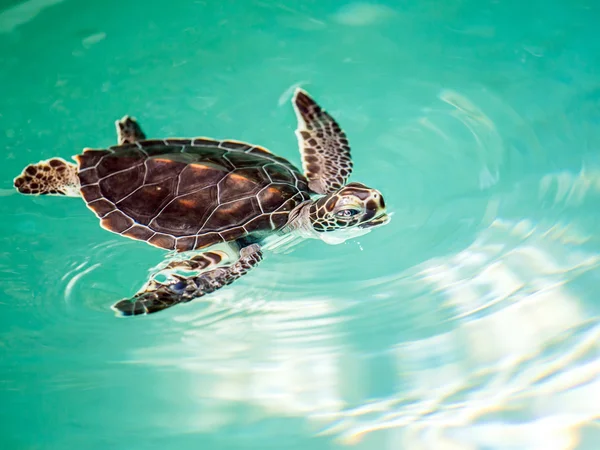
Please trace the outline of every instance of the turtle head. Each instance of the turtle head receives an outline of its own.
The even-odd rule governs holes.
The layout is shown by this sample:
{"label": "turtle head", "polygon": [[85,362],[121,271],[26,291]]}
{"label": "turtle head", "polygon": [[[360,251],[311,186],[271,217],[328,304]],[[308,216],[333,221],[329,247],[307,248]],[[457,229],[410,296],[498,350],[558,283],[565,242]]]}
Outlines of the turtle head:
{"label": "turtle head", "polygon": [[382,194],[378,191],[359,183],[351,183],[319,199],[312,204],[309,215],[312,227],[323,241],[332,244],[337,244],[349,239],[368,233],[372,228],[386,224],[391,220],[386,213],[385,203]]}

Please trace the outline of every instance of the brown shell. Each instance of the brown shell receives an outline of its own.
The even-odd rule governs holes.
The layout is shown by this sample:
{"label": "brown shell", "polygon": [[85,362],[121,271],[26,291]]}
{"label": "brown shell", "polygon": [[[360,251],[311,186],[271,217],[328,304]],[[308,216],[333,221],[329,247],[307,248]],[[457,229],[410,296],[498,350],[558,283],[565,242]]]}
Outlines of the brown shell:
{"label": "brown shell", "polygon": [[307,180],[292,164],[260,147],[235,141],[217,141],[205,138],[189,139],[146,140],[99,150],[87,149],[76,157],[82,195],[87,204],[101,220],[101,225],[108,230],[133,239],[142,240],[161,248],[182,251],[204,248],[217,243],[232,241],[248,236],[260,237],[285,225],[289,212],[301,202],[310,198]]}

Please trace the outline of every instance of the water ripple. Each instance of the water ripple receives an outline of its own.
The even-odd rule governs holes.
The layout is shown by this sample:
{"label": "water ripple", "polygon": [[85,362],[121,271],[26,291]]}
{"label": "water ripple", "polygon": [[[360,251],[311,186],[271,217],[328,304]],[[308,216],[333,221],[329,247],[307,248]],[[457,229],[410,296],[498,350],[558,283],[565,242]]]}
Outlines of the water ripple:
{"label": "water ripple", "polygon": [[[370,434],[387,432],[398,448],[416,448],[424,442],[435,448],[465,448],[486,444],[490,433],[507,433],[515,445],[527,446],[523,433],[506,419],[514,415],[530,429],[545,430],[563,409],[571,415],[551,435],[555,442],[570,443],[570,433],[599,413],[581,398],[597,395],[599,374],[597,343],[600,332],[597,304],[581,294],[587,276],[597,276],[600,254],[594,234],[594,217],[575,221],[564,215],[564,208],[578,208],[597,199],[600,188],[600,165],[592,158],[580,169],[521,176],[522,163],[540,164],[538,135],[516,112],[489,93],[469,94],[445,87],[415,121],[400,126],[391,119],[377,143],[396,157],[381,162],[378,189],[391,193],[387,202],[395,217],[389,225],[343,245],[331,247],[315,241],[305,243],[289,255],[268,254],[261,266],[226,289],[149,317],[116,321],[108,309],[112,303],[135,292],[162,260],[163,253],[137,242],[110,237],[90,222],[72,223],[71,241],[56,237],[64,221],[47,206],[45,219],[29,213],[19,220],[20,233],[3,239],[14,248],[31,248],[23,263],[13,267],[8,251],[1,255],[0,268],[7,297],[48,329],[64,327],[75,348],[79,339],[107,339],[123,347],[122,330],[136,330],[128,357],[109,361],[116,366],[156,366],[190,375],[179,385],[168,389],[202,405],[186,425],[192,431],[214,431],[237,421],[232,404],[250,405],[257,416],[301,417],[308,422],[316,434],[332,436],[347,444],[355,444]],[[20,338],[49,353],[59,345],[33,329]],[[53,378],[53,389],[95,386],[77,376],[66,374]],[[506,132],[507,122],[524,137],[519,143]],[[7,335],[2,341],[5,348],[19,348]],[[419,148],[431,148],[433,154],[424,155]]]}

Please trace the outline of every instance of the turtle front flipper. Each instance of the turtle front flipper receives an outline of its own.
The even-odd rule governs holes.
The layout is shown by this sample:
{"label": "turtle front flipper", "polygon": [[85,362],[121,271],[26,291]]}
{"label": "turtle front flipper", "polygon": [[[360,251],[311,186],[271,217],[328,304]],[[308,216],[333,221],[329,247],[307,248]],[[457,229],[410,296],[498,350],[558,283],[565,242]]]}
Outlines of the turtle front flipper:
{"label": "turtle front flipper", "polygon": [[324,110],[302,89],[297,89],[292,100],[298,123],[296,133],[303,162],[303,168],[311,190],[320,194],[329,194],[339,189],[345,184],[351,173],[353,165],[351,160],[350,149],[346,135],[335,120]]}
{"label": "turtle front flipper", "polygon": [[53,158],[51,159],[28,165],[19,176],[14,179],[14,186],[21,194],[38,195],[62,195],[72,197],[76,197],[80,196],[80,182],[77,173],[77,166],[60,158]]}
{"label": "turtle front flipper", "polygon": [[[232,265],[221,267],[204,272],[197,276],[183,277],[178,276],[176,280],[163,284],[153,281],[143,290],[130,299],[122,300],[113,305],[112,309],[125,316],[148,314],[160,311],[180,303],[185,303],[213,292],[231,283],[245,274],[262,260],[262,253],[258,244],[253,244],[240,250],[240,258]],[[190,262],[189,267],[197,268],[199,264],[204,264],[198,259],[203,255],[198,255],[193,262]],[[208,259],[206,263],[214,263],[210,251],[205,254]]]}
{"label": "turtle front flipper", "polygon": [[134,143],[141,140],[145,140],[146,136],[141,127],[135,119],[131,117],[126,115],[121,119],[116,121],[115,124],[117,133],[118,143],[120,145],[130,143]]}

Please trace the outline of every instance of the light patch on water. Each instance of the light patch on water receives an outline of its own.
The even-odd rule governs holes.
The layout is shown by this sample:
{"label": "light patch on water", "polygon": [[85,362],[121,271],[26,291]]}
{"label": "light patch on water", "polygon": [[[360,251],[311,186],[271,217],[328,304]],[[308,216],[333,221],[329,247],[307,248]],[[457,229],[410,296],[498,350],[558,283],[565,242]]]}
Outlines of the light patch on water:
{"label": "light patch on water", "polygon": [[491,25],[480,25],[474,24],[460,28],[456,28],[452,26],[448,26],[447,28],[455,33],[484,38],[493,38],[496,34],[496,27]]}
{"label": "light patch on water", "polygon": [[14,195],[19,194],[17,193],[19,192],[14,189],[0,188],[0,197],[5,197]]}
{"label": "light patch on water", "polygon": [[308,31],[323,29],[327,26],[326,22],[303,12],[297,9],[291,7],[283,2],[271,2],[265,3],[261,1],[255,1],[255,5],[264,8],[269,9],[280,25],[286,27]]}
{"label": "light patch on water", "polygon": [[543,57],[545,52],[543,47],[534,46],[530,45],[524,45],[523,48],[524,50],[533,56],[538,58]]}
{"label": "light patch on water", "polygon": [[492,120],[486,115],[485,115],[481,109],[465,96],[451,89],[444,89],[439,93],[439,98],[443,101],[455,107],[455,108],[474,120],[479,122],[487,128],[491,130],[495,128]]}
{"label": "light patch on water", "polygon": [[492,175],[489,168],[486,164],[481,170],[479,174],[479,185],[480,189],[487,189],[493,186],[499,182],[500,178],[500,173],[497,168]]}
{"label": "light patch on water", "polygon": [[589,194],[597,195],[600,194],[600,167],[589,165],[584,165],[578,173],[574,173],[567,171],[563,171],[545,175],[540,182],[539,194],[540,198],[549,197],[553,197],[554,203],[563,203],[569,206],[579,206],[588,198]]}
{"label": "light patch on water", "polygon": [[389,7],[381,4],[356,2],[345,5],[339,9],[335,15],[333,16],[335,21],[344,25],[353,26],[366,26],[376,24],[388,19],[395,14],[395,11]]}
{"label": "light patch on water", "polygon": [[214,107],[218,102],[218,97],[214,96],[192,96],[194,97],[187,98],[186,101],[187,104],[196,111],[202,112],[209,110]]}
{"label": "light patch on water", "polygon": [[363,236],[371,232],[373,230],[370,228],[353,228],[351,229],[342,229],[323,233],[319,236],[322,241],[330,245],[338,245],[343,243],[350,239],[356,238],[360,236]]}
{"label": "light patch on water", "polygon": [[104,32],[99,32],[90,35],[83,39],[82,40],[82,45],[87,49],[88,49],[94,45],[102,41],[106,38],[107,34]]}
{"label": "light patch on water", "polygon": [[18,27],[31,21],[36,17],[44,10],[52,6],[63,2],[65,0],[29,0],[16,5],[0,13],[0,33],[8,33],[12,32]]}
{"label": "light patch on water", "polygon": [[444,141],[451,142],[452,140],[443,130],[436,125],[427,117],[422,117],[418,119],[418,123],[424,128],[428,129],[432,131],[441,137]]}

